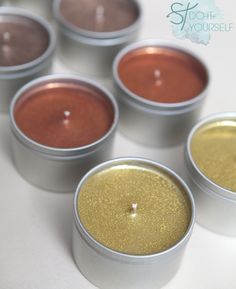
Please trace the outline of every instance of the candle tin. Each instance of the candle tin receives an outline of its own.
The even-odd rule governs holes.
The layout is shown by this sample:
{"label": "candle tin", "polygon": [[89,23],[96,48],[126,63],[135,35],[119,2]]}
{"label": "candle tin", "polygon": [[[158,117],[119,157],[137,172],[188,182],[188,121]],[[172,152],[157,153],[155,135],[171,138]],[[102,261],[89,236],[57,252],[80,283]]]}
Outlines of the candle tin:
{"label": "candle tin", "polygon": [[[182,179],[169,169],[155,162],[139,158],[123,158],[119,159],[111,160],[99,165],[86,174],[80,182],[77,188],[74,200],[74,220],[72,246],[72,250],[75,261],[81,273],[93,284],[99,288],[108,289],[112,288],[117,289],[144,289],[142,288],[156,289],[160,288],[170,280],[175,274],[179,268],[184,251],[192,232],[195,219],[195,207],[193,198],[189,189]],[[78,198],[81,188],[86,180],[95,174],[105,169],[113,167],[121,164],[137,165],[142,167],[157,168],[167,173],[182,186],[188,198],[191,209],[191,218],[187,232],[179,242],[168,250],[152,255],[130,255],[117,252],[106,247],[95,240],[87,231],[81,222],[77,208]]]}
{"label": "candle tin", "polygon": [[186,180],[191,188],[196,202],[197,212],[197,221],[203,226],[217,233],[218,233],[230,236],[236,236],[236,193],[226,189],[216,184],[203,174],[194,160],[191,151],[191,143],[194,136],[199,129],[209,124],[219,121],[236,121],[236,112],[230,112],[228,113],[218,113],[205,118],[194,126],[189,135],[186,146],[185,151],[186,169],[187,167],[186,176]]}
{"label": "candle tin", "polygon": [[[189,131],[197,120],[201,111],[208,90],[209,82],[209,73],[203,61],[191,51],[183,47],[166,40],[152,39],[142,41],[132,44],[121,50],[114,60],[113,67],[114,90],[119,103],[121,116],[120,123],[120,130],[129,138],[139,143],[151,146],[164,147],[177,145],[184,141]],[[124,56],[128,53],[140,48],[150,47],[155,47],[168,48],[182,52],[196,59],[203,68],[207,79],[207,85],[200,95],[186,101],[174,103],[162,103],[149,100],[137,95],[128,89],[123,83],[119,75],[119,64]]]}
{"label": "candle tin", "polygon": [[29,21],[29,22],[33,21],[37,23],[44,28],[48,35],[49,42],[48,47],[44,53],[39,57],[32,61],[24,64],[13,66],[0,66],[0,111],[4,112],[8,111],[11,100],[18,89],[23,85],[33,79],[45,74],[49,73],[52,65],[53,55],[55,50],[56,42],[56,38],[54,33],[48,22],[42,18],[19,8],[8,7],[0,8],[0,16],[9,17],[9,18],[16,17],[16,22],[19,17],[23,17],[25,22]]}
{"label": "candle tin", "polygon": [[140,24],[141,12],[141,8],[136,0],[131,0],[135,5],[138,12],[138,16],[135,22],[130,26],[122,30],[111,32],[95,32],[79,28],[71,24],[63,18],[60,9],[61,0],[55,0],[53,4],[53,13],[58,25],[58,42],[59,54],[63,62],[69,66],[72,69],[83,75],[98,77],[109,77],[112,71],[112,63],[115,56],[119,51],[122,48],[129,43],[136,39]]}
{"label": "candle tin", "polygon": [[24,9],[29,10],[38,15],[40,15],[48,19],[51,18],[52,4],[52,0],[42,0],[38,1],[24,0],[3,0],[3,5],[8,5],[16,7],[19,7]]}
{"label": "candle tin", "polygon": [[[113,142],[119,117],[118,107],[115,99],[109,92],[97,83],[87,79],[71,75],[52,75],[39,78],[27,84],[18,91],[12,101],[10,108],[10,119],[12,135],[12,142],[13,160],[16,167],[21,176],[31,183],[41,188],[52,191],[59,192],[73,192],[80,178],[93,166],[111,157],[113,146]],[[63,149],[50,147],[42,145],[28,138],[17,126],[14,116],[14,109],[17,101],[25,92],[38,85],[48,83],[53,80],[60,81],[74,81],[100,92],[110,101],[114,112],[113,122],[108,132],[103,137],[88,145],[76,148]]]}

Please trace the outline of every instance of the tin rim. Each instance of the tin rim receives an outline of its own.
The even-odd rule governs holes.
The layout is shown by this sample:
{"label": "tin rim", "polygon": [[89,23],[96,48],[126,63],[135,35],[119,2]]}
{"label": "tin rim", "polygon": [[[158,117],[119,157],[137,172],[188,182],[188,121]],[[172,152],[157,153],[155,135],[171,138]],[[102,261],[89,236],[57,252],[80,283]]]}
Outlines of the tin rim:
{"label": "tin rim", "polygon": [[[95,150],[100,147],[103,143],[112,137],[115,132],[118,125],[119,117],[119,112],[118,105],[113,95],[105,88],[96,82],[87,78],[82,77],[72,74],[54,74],[51,75],[40,77],[30,82],[22,87],[16,94],[11,102],[9,115],[10,117],[11,128],[16,137],[28,147],[31,149],[47,155],[52,156],[71,157],[85,154]],[[37,85],[50,81],[67,81],[65,80],[75,81],[84,84],[93,88],[101,92],[104,96],[108,98],[112,106],[114,111],[114,115],[113,122],[107,133],[101,137],[101,138],[94,142],[85,146],[78,147],[72,148],[56,148],[47,146],[39,143],[31,139],[23,133],[17,125],[14,116],[14,111],[15,105],[17,101],[22,95],[26,91],[31,88]]]}
{"label": "tin rim", "polygon": [[11,66],[0,66],[0,75],[3,74],[16,73],[21,72],[25,70],[28,70],[37,66],[47,60],[54,52],[56,45],[56,38],[55,34],[48,21],[47,21],[43,18],[41,16],[35,15],[32,13],[20,8],[12,7],[0,7],[0,15],[18,16],[27,18],[35,22],[36,22],[42,26],[48,34],[49,39],[49,43],[47,48],[42,55],[41,55],[37,58],[31,61],[24,64],[17,65]]}
{"label": "tin rim", "polygon": [[53,3],[53,13],[56,20],[67,30],[77,35],[81,35],[85,37],[99,39],[109,39],[122,37],[131,34],[137,30],[140,25],[142,14],[142,10],[139,2],[135,0],[128,0],[130,1],[136,6],[138,13],[137,20],[129,26],[123,29],[115,31],[109,32],[95,32],[88,30],[80,28],[72,24],[64,18],[60,12],[60,5],[62,0],[55,0]]}
{"label": "tin rim", "polygon": [[[117,55],[114,60],[113,65],[113,78],[115,82],[125,95],[128,96],[129,100],[139,105],[145,106],[147,108],[158,111],[177,111],[187,109],[190,107],[193,107],[204,100],[207,94],[209,88],[210,78],[210,74],[206,64],[199,56],[190,50],[185,47],[165,39],[146,39],[148,40],[139,41],[135,43],[129,45],[121,50]],[[204,68],[206,73],[207,81],[205,88],[201,92],[200,94],[186,101],[174,103],[166,103],[158,102],[146,99],[134,93],[125,86],[121,79],[119,75],[118,69],[120,62],[125,55],[133,50],[147,47],[149,46],[160,47],[172,49],[185,53],[197,60]]]}
{"label": "tin rim", "polygon": [[[123,262],[142,263],[146,261],[154,261],[158,258],[161,258],[172,253],[180,248],[186,244],[190,237],[195,223],[195,203],[191,192],[189,188],[182,178],[176,174],[173,170],[161,164],[148,159],[143,158],[129,157],[123,158],[118,158],[111,160],[105,162],[98,165],[89,171],[80,181],[75,193],[74,200],[74,205],[73,209],[75,226],[77,231],[83,239],[91,248],[95,250],[101,254],[106,256]],[[77,207],[80,190],[83,185],[89,177],[98,172],[113,165],[125,164],[124,163],[134,164],[149,165],[162,170],[168,174],[176,180],[184,189],[190,203],[191,215],[188,228],[182,238],[175,244],[166,250],[161,252],[147,255],[133,255],[120,252],[114,250],[107,247],[99,242],[93,238],[83,225],[80,219]]]}
{"label": "tin rim", "polygon": [[94,46],[99,47],[107,47],[120,45],[124,45],[124,43],[129,42],[134,37],[136,36],[132,35],[132,37],[129,35],[125,35],[121,37],[115,38],[105,38],[101,39],[97,38],[87,37],[81,34],[77,34],[68,30],[61,28],[60,32],[70,39],[76,42],[77,43],[82,43],[82,44]]}
{"label": "tin rim", "polygon": [[206,191],[212,195],[213,195],[224,198],[228,200],[236,201],[236,192],[226,189],[217,184],[211,180],[205,175],[203,173],[198,167],[193,158],[191,152],[191,145],[192,139],[195,134],[197,130],[206,125],[216,121],[227,120],[233,119],[236,120],[236,112],[225,112],[221,113],[216,113],[211,115],[204,118],[195,125],[190,132],[185,146],[185,160],[191,177],[199,186],[203,185],[204,186],[209,190]]}

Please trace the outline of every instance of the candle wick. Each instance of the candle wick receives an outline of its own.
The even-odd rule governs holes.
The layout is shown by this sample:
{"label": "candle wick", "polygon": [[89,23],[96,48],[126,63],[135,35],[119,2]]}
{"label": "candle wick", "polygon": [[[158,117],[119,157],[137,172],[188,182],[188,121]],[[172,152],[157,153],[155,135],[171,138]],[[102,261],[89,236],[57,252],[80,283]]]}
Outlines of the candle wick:
{"label": "candle wick", "polygon": [[68,124],[69,122],[69,118],[71,114],[71,112],[69,111],[64,111],[63,114],[63,122],[64,124]]}
{"label": "candle wick", "polygon": [[155,85],[156,84],[158,86],[162,85],[162,81],[161,77],[162,79],[161,71],[159,69],[155,69],[154,72]]}
{"label": "candle wick", "polygon": [[105,18],[105,10],[104,6],[100,5],[99,4],[96,8],[95,18],[96,22],[96,23],[100,23],[104,22]]}
{"label": "candle wick", "polygon": [[11,34],[8,32],[4,32],[3,35],[3,42],[4,44],[8,44],[9,43],[11,38]]}
{"label": "candle wick", "polygon": [[10,44],[9,46],[11,38],[11,34],[8,32],[4,32],[2,36],[2,44],[0,49],[1,49],[3,55],[3,59],[4,58],[6,63],[11,63],[12,53],[12,52]]}
{"label": "candle wick", "polygon": [[154,73],[155,79],[160,79],[161,77],[161,71],[159,69],[155,69]]}
{"label": "candle wick", "polygon": [[137,203],[132,203],[130,213],[131,211],[131,216],[134,217],[137,215],[137,211],[138,205]]}

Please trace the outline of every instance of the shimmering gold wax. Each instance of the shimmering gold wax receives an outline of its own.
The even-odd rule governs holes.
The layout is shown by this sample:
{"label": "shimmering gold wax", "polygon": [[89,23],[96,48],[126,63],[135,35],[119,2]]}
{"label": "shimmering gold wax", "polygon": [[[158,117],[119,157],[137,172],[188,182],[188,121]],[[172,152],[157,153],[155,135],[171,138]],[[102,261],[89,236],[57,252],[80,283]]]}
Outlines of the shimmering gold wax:
{"label": "shimmering gold wax", "polygon": [[[78,200],[78,210],[81,222],[91,236],[99,242],[107,247],[120,252],[133,255],[148,255],[163,251],[175,244],[182,238],[188,228],[191,217],[191,210],[189,200],[182,187],[169,176],[161,171],[130,165],[118,165],[113,168],[102,171],[94,175],[86,181],[81,190]],[[132,204],[137,204],[136,215],[132,210]]]}
{"label": "shimmering gold wax", "polygon": [[191,153],[194,161],[203,174],[216,184],[222,187],[231,191],[236,192],[236,120],[226,120],[211,123],[200,128],[195,134],[192,139],[191,146]]}

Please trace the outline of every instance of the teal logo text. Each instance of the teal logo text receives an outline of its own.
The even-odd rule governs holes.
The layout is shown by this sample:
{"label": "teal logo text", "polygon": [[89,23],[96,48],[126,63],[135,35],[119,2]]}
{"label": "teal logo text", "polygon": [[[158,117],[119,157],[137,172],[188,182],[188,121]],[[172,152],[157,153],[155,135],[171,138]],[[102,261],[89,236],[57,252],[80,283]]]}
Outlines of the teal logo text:
{"label": "teal logo text", "polygon": [[231,32],[234,28],[234,23],[228,22],[223,21],[223,17],[221,12],[219,8],[215,5],[215,0],[202,0],[194,1],[184,0],[180,0],[177,2],[172,3],[170,7],[170,11],[166,16],[169,20],[172,26],[172,31],[176,38],[183,39],[188,39],[193,42],[206,45],[209,43],[213,33],[216,32]]}

